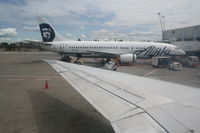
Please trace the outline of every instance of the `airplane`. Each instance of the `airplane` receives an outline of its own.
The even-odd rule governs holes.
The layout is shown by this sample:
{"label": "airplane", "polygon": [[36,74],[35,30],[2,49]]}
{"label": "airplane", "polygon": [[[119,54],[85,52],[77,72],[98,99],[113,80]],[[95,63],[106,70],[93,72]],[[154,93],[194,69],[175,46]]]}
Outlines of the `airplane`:
{"label": "airplane", "polygon": [[[185,52],[182,50],[173,45],[164,43],[146,42],[125,42],[95,41],[67,41],[57,33],[54,29],[44,17],[38,17],[39,26],[43,42],[36,42],[40,44],[42,48],[59,53],[61,54],[63,59],[66,59],[66,62],[70,60],[69,56],[75,56],[79,59],[83,57],[90,58],[103,58],[112,59],[110,58],[118,59],[122,63],[131,63],[136,61],[136,58],[147,58],[155,56],[168,56],[185,55]],[[30,42],[34,42],[36,41],[25,40]]]}
{"label": "airplane", "polygon": [[75,64],[54,60],[44,60],[51,66],[67,81],[72,85],[74,89],[82,95],[101,115],[109,121],[112,127],[116,133],[187,133],[200,133],[200,89],[198,88],[157,80],[144,77],[137,76],[129,74],[112,71],[81,65]]}

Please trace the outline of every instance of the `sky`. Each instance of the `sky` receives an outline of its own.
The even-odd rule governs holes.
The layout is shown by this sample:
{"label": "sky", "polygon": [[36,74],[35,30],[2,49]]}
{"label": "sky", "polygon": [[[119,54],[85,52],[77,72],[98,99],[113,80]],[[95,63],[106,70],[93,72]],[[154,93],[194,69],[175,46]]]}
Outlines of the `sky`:
{"label": "sky", "polygon": [[200,0],[53,0],[0,0],[0,41],[17,41],[25,39],[37,40],[41,40],[41,38],[36,17],[41,16],[45,17],[59,34],[65,38],[71,40],[77,40],[79,37],[83,40],[92,40],[96,39],[105,40],[112,40],[115,38],[119,39],[136,41],[149,40],[153,41],[156,40],[161,40],[161,28],[158,13],[159,11],[163,17],[164,16],[166,30],[196,25],[200,25]]}

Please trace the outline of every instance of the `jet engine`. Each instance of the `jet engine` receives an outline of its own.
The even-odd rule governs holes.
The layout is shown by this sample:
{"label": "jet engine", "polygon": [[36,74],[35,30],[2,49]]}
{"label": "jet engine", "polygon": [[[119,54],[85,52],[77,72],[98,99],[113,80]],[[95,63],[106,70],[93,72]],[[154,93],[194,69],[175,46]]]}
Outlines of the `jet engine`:
{"label": "jet engine", "polygon": [[134,54],[122,54],[124,55],[120,55],[120,62],[123,63],[131,63],[136,61],[137,56]]}

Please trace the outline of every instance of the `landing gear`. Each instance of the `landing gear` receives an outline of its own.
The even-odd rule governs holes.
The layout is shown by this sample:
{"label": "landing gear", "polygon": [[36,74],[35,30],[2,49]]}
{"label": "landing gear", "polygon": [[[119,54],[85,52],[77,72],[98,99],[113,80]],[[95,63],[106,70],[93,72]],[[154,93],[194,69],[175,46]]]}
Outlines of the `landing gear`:
{"label": "landing gear", "polygon": [[80,64],[84,64],[82,60],[81,55],[75,55],[78,57],[74,57],[67,55],[61,55],[61,61],[73,63]]}
{"label": "landing gear", "polygon": [[61,61],[70,62],[71,62],[71,57],[66,55],[61,55]]}

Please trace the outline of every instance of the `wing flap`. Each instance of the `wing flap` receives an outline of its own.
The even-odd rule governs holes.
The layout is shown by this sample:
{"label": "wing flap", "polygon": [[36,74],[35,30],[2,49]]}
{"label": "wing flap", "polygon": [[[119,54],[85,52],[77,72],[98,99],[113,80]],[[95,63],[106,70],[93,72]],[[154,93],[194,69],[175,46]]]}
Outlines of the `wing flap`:
{"label": "wing flap", "polygon": [[140,113],[142,114],[134,115],[134,116],[123,119],[120,120],[115,122],[111,123],[116,132],[117,133],[167,133],[167,131],[166,131],[157,123],[148,115],[145,113]]}
{"label": "wing flap", "polygon": [[147,110],[151,116],[152,116],[157,120],[164,126],[168,129],[169,132],[200,132],[199,128],[200,112],[198,108],[195,108],[191,106],[186,106],[180,103],[176,102],[174,102],[166,104],[151,108]]}
{"label": "wing flap", "polygon": [[124,54],[126,53],[121,52],[121,51],[117,53],[115,52],[117,51],[113,52],[113,50],[107,51],[109,50],[105,51],[93,50],[88,50],[87,52],[96,54],[105,55],[112,57],[119,57],[119,55]]}

